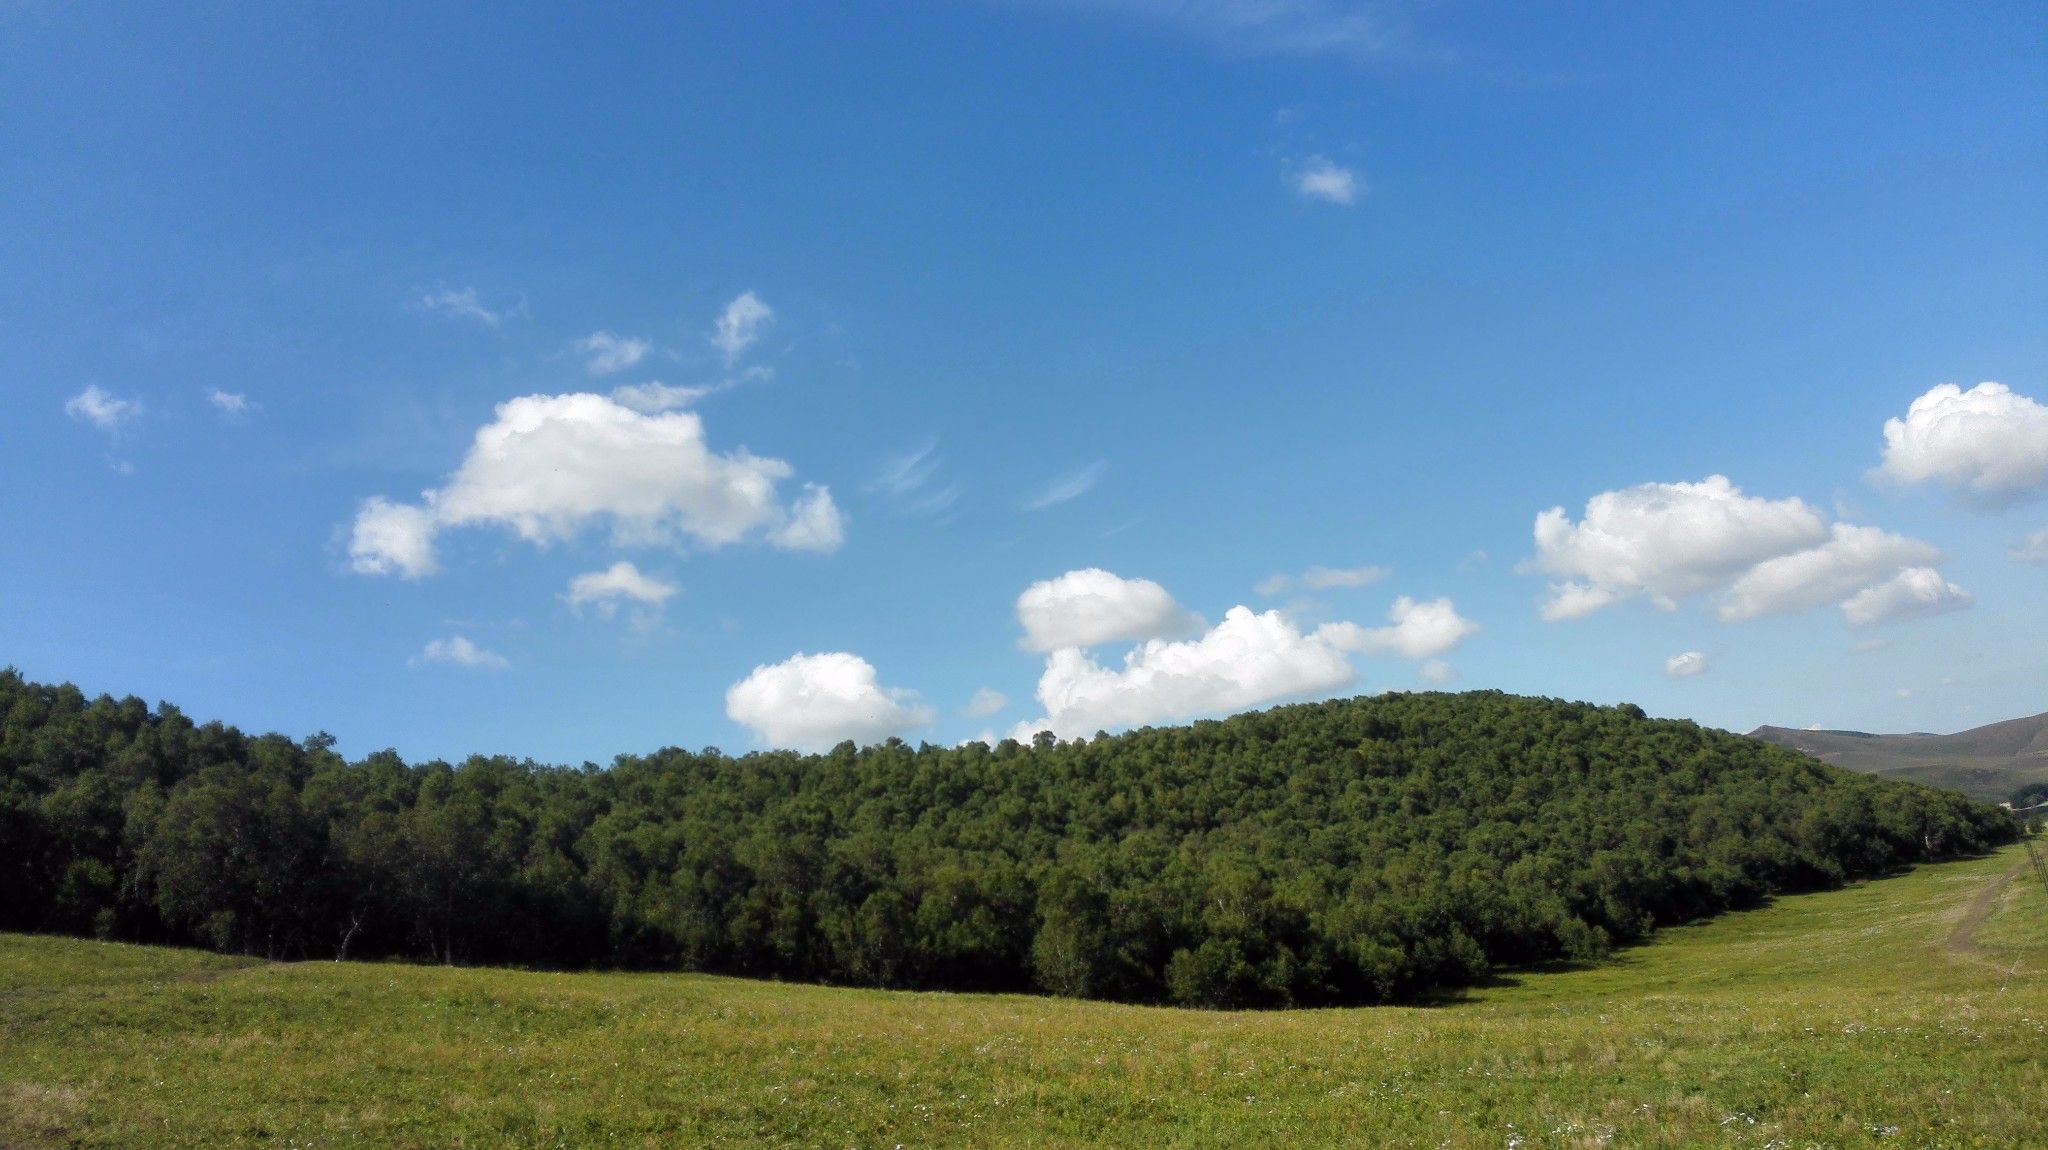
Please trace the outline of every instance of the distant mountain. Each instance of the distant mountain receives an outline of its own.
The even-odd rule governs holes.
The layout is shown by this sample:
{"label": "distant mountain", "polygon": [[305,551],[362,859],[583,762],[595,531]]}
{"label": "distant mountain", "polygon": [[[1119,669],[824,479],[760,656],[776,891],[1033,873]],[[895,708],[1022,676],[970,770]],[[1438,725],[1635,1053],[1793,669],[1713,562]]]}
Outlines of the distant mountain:
{"label": "distant mountain", "polygon": [[1875,734],[1853,731],[1795,729],[1765,725],[1749,733],[1751,737],[1798,751],[1848,769],[1952,789],[1981,800],[2000,802],[2025,783],[2048,782],[2048,713],[1999,722],[1953,734]]}

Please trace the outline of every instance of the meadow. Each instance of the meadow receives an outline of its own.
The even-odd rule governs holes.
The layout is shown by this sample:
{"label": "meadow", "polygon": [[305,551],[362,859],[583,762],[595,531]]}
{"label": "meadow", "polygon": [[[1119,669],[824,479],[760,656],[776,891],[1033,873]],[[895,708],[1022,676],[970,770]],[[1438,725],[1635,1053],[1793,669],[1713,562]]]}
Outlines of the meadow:
{"label": "meadow", "polygon": [[2020,846],[1676,928],[1594,965],[1509,973],[1484,986],[1424,1006],[1220,1013],[1031,997],[843,989],[696,975],[557,973],[376,963],[270,963],[198,952],[24,935],[0,935],[0,1143],[10,1146],[762,1146],[818,1147],[1031,1146],[1762,1147],[2019,1147],[2048,1145],[2048,898]]}

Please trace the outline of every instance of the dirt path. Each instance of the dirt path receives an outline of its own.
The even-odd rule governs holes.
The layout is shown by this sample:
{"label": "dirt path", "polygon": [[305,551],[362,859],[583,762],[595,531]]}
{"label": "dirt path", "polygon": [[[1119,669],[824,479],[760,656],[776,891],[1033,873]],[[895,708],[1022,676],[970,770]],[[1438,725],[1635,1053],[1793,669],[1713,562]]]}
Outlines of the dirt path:
{"label": "dirt path", "polygon": [[1994,909],[2001,894],[2009,883],[2028,869],[2029,864],[2023,863],[2009,872],[1986,884],[1974,897],[1946,941],[1946,950],[1956,954],[1975,954],[1981,950],[1975,940],[1975,933]]}

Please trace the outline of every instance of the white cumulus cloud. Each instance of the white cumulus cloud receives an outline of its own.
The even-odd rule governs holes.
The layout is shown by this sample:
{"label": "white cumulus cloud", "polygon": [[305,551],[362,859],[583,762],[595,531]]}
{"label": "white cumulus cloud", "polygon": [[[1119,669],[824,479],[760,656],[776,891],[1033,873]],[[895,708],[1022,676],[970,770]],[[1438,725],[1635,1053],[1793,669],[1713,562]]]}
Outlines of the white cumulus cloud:
{"label": "white cumulus cloud", "polygon": [[575,349],[584,354],[586,370],[593,375],[607,375],[628,369],[642,362],[653,349],[651,341],[641,338],[620,336],[609,331],[598,331],[576,342]]}
{"label": "white cumulus cloud", "polygon": [[120,398],[95,385],[89,385],[83,391],[69,399],[64,406],[67,414],[111,434],[116,434],[139,418],[144,410],[141,400]]}
{"label": "white cumulus cloud", "polygon": [[750,289],[730,301],[722,311],[714,326],[711,342],[720,351],[729,367],[749,347],[757,341],[765,327],[774,319],[774,311]]}
{"label": "white cumulus cloud", "polygon": [[432,640],[426,644],[418,659],[430,662],[444,662],[475,669],[502,670],[509,667],[509,661],[499,654],[478,646],[466,637],[458,635],[449,638]]}
{"label": "white cumulus cloud", "polygon": [[1937,570],[1926,567],[1912,567],[1899,572],[1889,580],[1858,592],[1841,604],[1845,617],[1853,627],[1935,616],[1969,608],[1974,604],[1974,595],[1961,587],[1944,579]]}
{"label": "white cumulus cloud", "polygon": [[1699,675],[1709,669],[1709,661],[1704,653],[1696,651],[1688,651],[1669,657],[1664,664],[1664,672],[1667,676],[1675,678],[1685,678]]}
{"label": "white cumulus cloud", "polygon": [[643,415],[594,394],[519,397],[498,406],[495,420],[479,430],[460,468],[432,498],[437,520],[445,526],[500,522],[534,543],[566,540],[594,520],[608,520],[619,542],[662,542],[686,538],[711,548],[732,543],[779,520],[774,484],[791,473],[788,464],[739,451],[726,456],[708,450],[701,418],[690,411]]}
{"label": "white cumulus cloud", "polygon": [[2048,407],[1999,383],[1986,381],[1967,391],[1954,384],[1939,384],[1912,402],[1905,417],[1886,420],[1883,430],[1885,445],[1879,475],[1901,483],[1939,482],[1972,502],[1993,506],[2009,504],[2048,492]]}
{"label": "white cumulus cloud", "polygon": [[1721,620],[1734,621],[1843,603],[1907,570],[1940,562],[1940,551],[1927,543],[1872,527],[1843,523],[1828,524],[1820,512],[1800,499],[1771,500],[1747,496],[1723,476],[1712,476],[1699,483],[1653,483],[1595,495],[1576,524],[1561,507],[1538,514],[1535,524],[1536,555],[1523,568],[1565,577],[1551,585],[1541,610],[1546,621],[1578,618],[1633,597],[1644,597],[1668,611],[1690,596],[1712,595]]}
{"label": "white cumulus cloud", "polygon": [[1297,193],[1304,198],[1345,206],[1354,205],[1361,191],[1361,184],[1355,172],[1337,164],[1325,157],[1318,155],[1309,157],[1291,171],[1290,178]]}
{"label": "white cumulus cloud", "polygon": [[1459,615],[1449,597],[1423,602],[1403,595],[1395,601],[1388,613],[1389,626],[1367,629],[1349,621],[1325,624],[1318,632],[1341,650],[1359,653],[1387,653],[1415,659],[1426,659],[1451,651],[1466,638],[1480,630],[1479,625]]}
{"label": "white cumulus cloud", "polygon": [[605,618],[611,617],[622,603],[636,603],[649,608],[658,608],[681,590],[676,584],[645,574],[629,561],[618,561],[605,570],[585,573],[573,577],[564,598],[573,610],[592,605]]}
{"label": "white cumulus cloud", "polygon": [[827,487],[816,484],[805,484],[803,495],[791,505],[785,521],[769,533],[768,539],[776,546],[789,550],[828,552],[836,550],[844,541],[844,521]]}
{"label": "white cumulus cloud", "polygon": [[1828,532],[1819,512],[1798,498],[1777,501],[1748,497],[1725,477],[1716,474],[1699,483],[1651,483],[1596,495],[1587,503],[1582,519],[1575,524],[1561,506],[1538,514],[1534,529],[1537,553],[1530,566],[1568,579],[1553,587],[1545,618],[1571,618],[1624,598],[1646,594],[1663,605],[1723,585],[1758,562],[1823,542]]}
{"label": "white cumulus cloud", "polygon": [[218,388],[208,390],[207,396],[209,403],[222,414],[231,418],[246,415],[253,407],[245,394],[227,392]]}
{"label": "white cumulus cloud", "polygon": [[1027,650],[1044,651],[1114,642],[1176,637],[1201,629],[1201,620],[1182,608],[1160,584],[1147,579],[1126,579],[1096,567],[1066,572],[1057,578],[1033,583],[1016,599],[1016,616],[1025,633],[1019,644]]}
{"label": "white cumulus cloud", "polygon": [[821,752],[847,739],[863,745],[931,723],[934,711],[917,703],[915,693],[879,685],[875,668],[857,655],[841,652],[806,654],[800,652],[784,662],[759,666],[726,692],[726,714],[734,721],[751,729],[766,745]]}
{"label": "white cumulus cloud", "polygon": [[1547,621],[1559,621],[1585,617],[1616,601],[1621,596],[1611,589],[1574,581],[1552,584],[1541,607],[1541,617]]}
{"label": "white cumulus cloud", "polygon": [[1765,561],[1741,575],[1729,588],[1716,610],[1722,620],[1737,620],[1833,604],[1906,568],[1940,561],[1940,552],[1929,544],[1875,528],[1835,523],[1828,543]]}
{"label": "white cumulus cloud", "polygon": [[477,525],[499,525],[538,545],[565,541],[594,526],[607,527],[614,546],[696,546],[711,549],[755,539],[786,549],[830,551],[843,540],[843,522],[827,488],[815,485],[785,506],[776,485],[793,473],[788,463],[738,450],[725,455],[708,449],[701,417],[688,410],[646,414],[594,393],[522,396],[499,405],[492,422],[479,429],[463,462],[443,486],[425,492],[418,507],[369,499],[358,514],[350,550],[358,572],[418,576],[433,571],[433,539],[440,530]]}
{"label": "white cumulus cloud", "polygon": [[1265,703],[1325,693],[1352,682],[1353,672],[1343,652],[1321,634],[1305,634],[1277,610],[1258,613],[1236,605],[1214,629],[1187,641],[1150,640],[1126,654],[1120,667],[1105,667],[1078,646],[1055,650],[1049,656],[1036,691],[1046,717],[1014,727],[1013,736],[1024,740],[1043,729],[1065,738],[1082,737],[1094,732],[1241,710]]}
{"label": "white cumulus cloud", "polygon": [[378,496],[362,501],[352,528],[349,550],[353,569],[358,573],[374,575],[396,574],[406,578],[420,578],[439,570],[433,546],[437,527],[432,513],[421,507],[393,503]]}
{"label": "white cumulus cloud", "polygon": [[[1371,629],[1341,620],[1307,630],[1281,610],[1256,612],[1244,605],[1232,606],[1218,625],[1208,629],[1158,584],[1089,567],[1029,586],[1016,602],[1024,649],[1049,652],[1035,693],[1044,717],[1017,724],[1010,733],[1021,740],[1047,729],[1062,738],[1084,737],[1092,732],[1241,710],[1283,700],[1318,696],[1354,682],[1350,654],[1390,654],[1423,661],[1418,673],[1428,683],[1448,682],[1454,672],[1438,657],[1480,629],[1458,613],[1449,597],[1425,601],[1402,596],[1389,609],[1387,626]],[[1134,643],[1118,663],[1099,659],[1088,649],[1109,642]]]}

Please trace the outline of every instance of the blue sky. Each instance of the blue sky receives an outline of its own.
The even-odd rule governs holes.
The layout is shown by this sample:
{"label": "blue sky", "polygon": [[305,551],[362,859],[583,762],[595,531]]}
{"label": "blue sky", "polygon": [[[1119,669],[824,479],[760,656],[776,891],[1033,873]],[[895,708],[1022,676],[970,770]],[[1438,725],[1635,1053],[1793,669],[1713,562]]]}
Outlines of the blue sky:
{"label": "blue sky", "polygon": [[741,4],[708,9],[10,5],[0,23],[0,530],[0,659],[34,678],[176,702],[192,715],[423,757],[496,751],[567,763],[668,746],[821,745],[836,737],[952,740],[1050,725],[1065,735],[1295,698],[1448,685],[1620,702],[1712,724],[1949,730],[2048,708],[2048,207],[2048,17],[2038,5],[1517,6],[1077,0],[1072,3]]}

